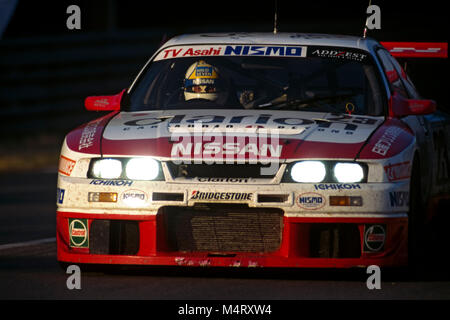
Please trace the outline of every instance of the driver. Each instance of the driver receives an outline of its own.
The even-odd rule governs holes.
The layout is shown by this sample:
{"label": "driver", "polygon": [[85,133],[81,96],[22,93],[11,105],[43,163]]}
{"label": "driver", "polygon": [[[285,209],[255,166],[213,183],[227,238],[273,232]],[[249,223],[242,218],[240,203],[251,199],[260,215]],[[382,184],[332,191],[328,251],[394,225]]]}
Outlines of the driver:
{"label": "driver", "polygon": [[191,65],[187,70],[184,81],[184,95],[185,101],[188,101],[196,99],[201,99],[215,102],[223,97],[224,91],[222,87],[222,83],[218,69],[202,60],[201,60]]}

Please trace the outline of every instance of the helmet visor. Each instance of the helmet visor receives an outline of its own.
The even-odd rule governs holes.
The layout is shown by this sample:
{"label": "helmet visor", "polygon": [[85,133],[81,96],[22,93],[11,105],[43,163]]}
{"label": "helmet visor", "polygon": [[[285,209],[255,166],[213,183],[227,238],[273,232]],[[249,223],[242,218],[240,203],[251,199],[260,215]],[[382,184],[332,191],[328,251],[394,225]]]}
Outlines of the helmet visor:
{"label": "helmet visor", "polygon": [[195,93],[216,93],[220,91],[219,87],[219,83],[218,79],[186,79],[185,82],[185,90],[186,92]]}
{"label": "helmet visor", "polygon": [[218,91],[216,87],[211,85],[191,85],[193,86],[186,87],[185,90],[186,92],[197,93],[215,93]]}

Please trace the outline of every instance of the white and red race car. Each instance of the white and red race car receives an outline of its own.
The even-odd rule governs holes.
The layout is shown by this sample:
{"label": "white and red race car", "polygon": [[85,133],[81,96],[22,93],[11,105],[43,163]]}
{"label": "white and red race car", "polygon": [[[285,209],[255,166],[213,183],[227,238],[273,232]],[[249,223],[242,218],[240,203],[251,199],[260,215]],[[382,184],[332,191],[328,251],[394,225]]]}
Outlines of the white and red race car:
{"label": "white and red race car", "polygon": [[63,263],[248,267],[309,267],[402,266],[408,264],[408,248],[414,248],[429,205],[440,197],[448,197],[449,116],[436,110],[435,102],[420,97],[411,81],[391,53],[400,56],[447,57],[447,44],[379,43],[373,39],[334,35],[290,33],[266,34],[237,33],[184,35],[173,38],[160,47],[147,63],[129,88],[114,96],[88,97],[85,104],[88,110],[111,112],[70,132],[64,140],[60,157],[57,196],[57,259]]}

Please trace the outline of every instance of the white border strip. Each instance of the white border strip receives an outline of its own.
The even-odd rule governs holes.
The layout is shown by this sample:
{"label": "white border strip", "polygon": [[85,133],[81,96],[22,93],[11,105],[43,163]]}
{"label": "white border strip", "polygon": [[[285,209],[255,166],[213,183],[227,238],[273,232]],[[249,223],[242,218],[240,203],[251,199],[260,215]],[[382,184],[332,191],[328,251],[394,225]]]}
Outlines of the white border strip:
{"label": "white border strip", "polygon": [[302,212],[296,213],[290,212],[286,212],[284,216],[286,217],[293,218],[299,217],[302,218],[350,218],[348,219],[355,218],[407,218],[409,214],[405,213],[355,213],[345,212],[323,213],[319,212],[315,213],[316,212]]}
{"label": "white border strip", "polygon": [[3,250],[16,248],[29,246],[36,245],[53,242],[56,242],[56,237],[53,237],[51,238],[40,239],[36,240],[23,242],[0,245],[0,250]]}

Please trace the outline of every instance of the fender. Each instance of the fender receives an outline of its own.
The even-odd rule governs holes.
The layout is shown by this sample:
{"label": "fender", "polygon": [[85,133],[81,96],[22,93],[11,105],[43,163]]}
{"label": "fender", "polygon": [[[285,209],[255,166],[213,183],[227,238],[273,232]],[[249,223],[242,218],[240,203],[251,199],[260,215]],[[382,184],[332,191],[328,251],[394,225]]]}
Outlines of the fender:
{"label": "fender", "polygon": [[380,126],[365,145],[360,152],[359,159],[383,159],[392,157],[400,153],[407,148],[410,144],[415,143],[415,138],[413,133],[409,127],[399,119],[393,118],[388,118],[384,124]]}
{"label": "fender", "polygon": [[67,145],[70,150],[77,152],[81,152],[89,154],[101,154],[101,145],[102,137],[104,129],[108,123],[119,111],[107,114],[107,115],[91,121],[75,129],[68,134],[67,133],[66,139]]}

